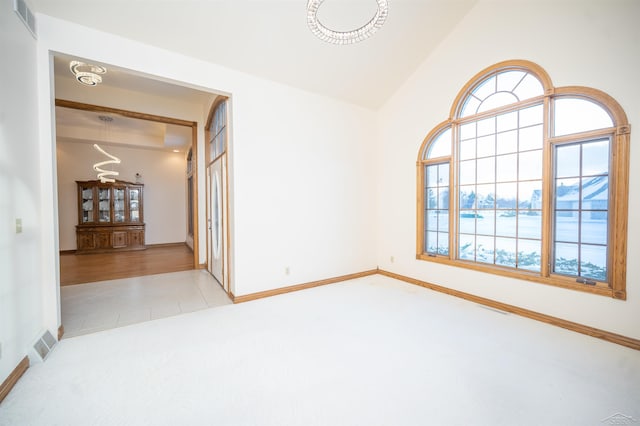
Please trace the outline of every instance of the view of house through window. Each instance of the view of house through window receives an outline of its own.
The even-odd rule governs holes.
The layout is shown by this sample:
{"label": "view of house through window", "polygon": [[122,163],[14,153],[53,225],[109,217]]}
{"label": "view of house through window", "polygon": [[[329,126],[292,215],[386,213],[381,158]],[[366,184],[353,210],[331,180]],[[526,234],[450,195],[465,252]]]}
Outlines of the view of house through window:
{"label": "view of house through window", "polygon": [[[579,289],[586,286],[614,297],[624,298],[624,252],[613,250],[614,242],[625,245],[626,199],[628,156],[628,125],[624,113],[615,101],[601,92],[590,88],[553,89],[549,78],[539,66],[523,61],[510,61],[485,70],[457,98],[452,117],[432,131],[423,144],[419,156],[419,180],[424,185],[419,191],[418,245],[420,258]],[[611,206],[621,209],[618,215],[611,214]],[[614,164],[614,158],[625,159]]]}
{"label": "view of house through window", "polygon": [[609,139],[605,139],[558,146],[555,150],[555,188],[554,195],[555,209],[553,241],[554,254],[553,261],[553,271],[558,273],[584,277],[600,281],[607,281],[607,252],[609,193]]}

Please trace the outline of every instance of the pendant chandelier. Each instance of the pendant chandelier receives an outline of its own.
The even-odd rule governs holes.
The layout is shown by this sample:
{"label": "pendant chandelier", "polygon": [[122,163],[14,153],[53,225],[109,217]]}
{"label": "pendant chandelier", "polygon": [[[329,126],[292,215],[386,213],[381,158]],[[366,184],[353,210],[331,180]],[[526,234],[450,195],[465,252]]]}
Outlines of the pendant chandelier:
{"label": "pendant chandelier", "polygon": [[324,0],[309,0],[307,4],[307,23],[312,33],[322,40],[329,43],[341,45],[352,44],[362,41],[368,38],[381,28],[387,18],[388,12],[388,0],[376,0],[378,6],[376,13],[372,19],[362,27],[349,31],[337,31],[329,29],[319,22],[317,15],[317,11]]}
{"label": "pendant chandelier", "polygon": [[119,175],[119,172],[110,170],[105,170],[101,168],[108,164],[120,164],[121,160],[117,157],[106,152],[101,147],[94,143],[94,148],[101,153],[105,155],[111,159],[93,164],[93,169],[98,172],[97,177],[102,183],[111,183],[115,182],[115,177]]}

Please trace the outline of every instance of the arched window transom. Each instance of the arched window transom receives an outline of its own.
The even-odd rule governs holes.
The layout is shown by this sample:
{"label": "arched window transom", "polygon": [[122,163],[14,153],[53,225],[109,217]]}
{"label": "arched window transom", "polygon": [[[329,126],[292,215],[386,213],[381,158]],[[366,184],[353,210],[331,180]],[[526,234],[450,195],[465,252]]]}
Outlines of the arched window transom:
{"label": "arched window transom", "polygon": [[466,117],[522,101],[543,95],[544,91],[542,84],[538,78],[526,71],[516,69],[496,72],[478,83],[462,103],[459,116]]}

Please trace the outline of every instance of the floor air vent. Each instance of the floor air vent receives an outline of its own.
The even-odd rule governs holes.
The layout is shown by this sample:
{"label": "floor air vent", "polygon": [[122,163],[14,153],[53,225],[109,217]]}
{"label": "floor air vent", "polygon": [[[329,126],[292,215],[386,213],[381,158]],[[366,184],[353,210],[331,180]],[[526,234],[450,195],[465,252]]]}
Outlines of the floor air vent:
{"label": "floor air vent", "polygon": [[36,342],[33,347],[35,351],[39,356],[43,361],[53,348],[57,342],[50,332],[47,330]]}
{"label": "floor air vent", "polygon": [[14,10],[32,34],[34,38],[37,38],[36,25],[36,21],[35,16],[24,0],[14,0]]}

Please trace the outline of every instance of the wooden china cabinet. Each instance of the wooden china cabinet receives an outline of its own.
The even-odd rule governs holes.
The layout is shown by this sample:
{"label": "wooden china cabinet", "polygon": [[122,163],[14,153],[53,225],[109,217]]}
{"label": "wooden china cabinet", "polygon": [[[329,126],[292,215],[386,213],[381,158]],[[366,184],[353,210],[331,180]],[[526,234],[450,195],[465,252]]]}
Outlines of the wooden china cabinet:
{"label": "wooden china cabinet", "polygon": [[145,226],[143,218],[143,185],[122,181],[116,181],[112,183],[103,183],[97,179],[90,181],[76,181],[78,192],[78,223],[76,227],[77,245],[77,253],[93,253],[145,249]]}

